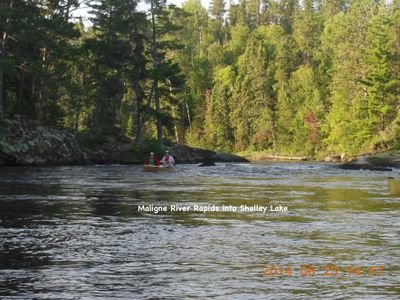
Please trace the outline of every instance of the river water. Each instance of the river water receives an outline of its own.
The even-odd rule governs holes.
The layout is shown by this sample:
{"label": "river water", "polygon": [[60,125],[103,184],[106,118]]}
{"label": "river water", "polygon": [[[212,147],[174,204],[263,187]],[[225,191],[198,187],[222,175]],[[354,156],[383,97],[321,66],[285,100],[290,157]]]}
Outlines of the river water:
{"label": "river water", "polygon": [[[400,198],[389,195],[386,176],[397,176],[400,171],[384,172],[341,170],[323,163],[268,163],[263,164],[219,164],[215,167],[201,168],[194,165],[178,165],[172,172],[154,173],[143,172],[141,166],[109,165],[105,166],[31,167],[0,168],[0,299],[7,299],[250,299],[400,299]],[[138,211],[151,205],[167,207],[167,212]],[[268,207],[267,211],[240,211],[244,204],[251,208]],[[188,211],[171,211],[171,205],[186,207]],[[286,206],[288,211],[269,211],[279,205]],[[219,209],[219,211],[195,211],[195,207],[202,209]]]}

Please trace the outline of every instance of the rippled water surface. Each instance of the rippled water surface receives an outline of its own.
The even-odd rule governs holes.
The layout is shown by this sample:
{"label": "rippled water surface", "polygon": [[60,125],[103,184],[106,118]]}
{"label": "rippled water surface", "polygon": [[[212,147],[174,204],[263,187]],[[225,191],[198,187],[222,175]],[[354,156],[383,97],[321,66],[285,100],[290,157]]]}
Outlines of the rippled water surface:
{"label": "rippled water surface", "polygon": [[[177,165],[173,172],[145,173],[140,166],[95,166],[8,168],[0,168],[0,299],[184,299],[191,298],[210,299],[400,299],[400,198],[389,195],[386,176],[400,175],[397,171],[390,173],[366,171],[345,171],[326,164],[286,163],[263,164],[220,164],[215,167],[201,168],[194,165]],[[232,207],[282,205],[288,207],[288,212],[178,212],[167,211],[158,213],[138,211],[138,205],[152,205],[160,206],[228,206]]]}

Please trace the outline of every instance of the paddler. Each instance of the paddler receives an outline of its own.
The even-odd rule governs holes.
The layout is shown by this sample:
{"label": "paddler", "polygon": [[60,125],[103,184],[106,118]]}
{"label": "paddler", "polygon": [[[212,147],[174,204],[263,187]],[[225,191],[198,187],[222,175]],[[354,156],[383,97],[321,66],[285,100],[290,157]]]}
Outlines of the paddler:
{"label": "paddler", "polygon": [[165,151],[165,156],[162,158],[160,162],[164,165],[162,166],[168,167],[172,167],[175,163],[174,159],[172,155],[170,155],[168,150]]}
{"label": "paddler", "polygon": [[145,160],[145,165],[154,166],[159,166],[160,163],[158,159],[154,156],[154,152],[150,152],[150,156]]}

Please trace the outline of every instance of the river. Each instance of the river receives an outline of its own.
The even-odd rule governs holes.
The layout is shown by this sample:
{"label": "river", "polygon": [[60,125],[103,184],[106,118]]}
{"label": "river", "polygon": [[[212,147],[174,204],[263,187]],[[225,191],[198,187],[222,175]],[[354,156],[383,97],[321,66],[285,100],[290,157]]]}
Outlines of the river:
{"label": "river", "polygon": [[[400,299],[400,198],[389,195],[386,177],[399,175],[400,171],[386,172],[343,170],[324,163],[288,163],[278,162],[260,164],[219,164],[215,167],[200,168],[195,165],[177,165],[172,172],[152,173],[143,172],[141,166],[128,165],[0,168],[0,299],[300,299]],[[144,209],[152,207],[167,207],[167,211],[138,211]],[[250,210],[266,207],[267,211],[241,211],[245,204]],[[171,211],[171,206],[186,207],[187,211]],[[270,211],[270,207],[279,209],[286,206],[288,211]],[[199,208],[219,211],[195,211],[195,206]]]}

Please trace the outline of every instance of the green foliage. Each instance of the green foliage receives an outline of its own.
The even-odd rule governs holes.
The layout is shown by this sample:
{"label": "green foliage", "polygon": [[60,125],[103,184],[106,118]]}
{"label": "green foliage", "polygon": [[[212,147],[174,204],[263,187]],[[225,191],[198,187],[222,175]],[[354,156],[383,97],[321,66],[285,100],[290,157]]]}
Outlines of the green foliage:
{"label": "green foliage", "polygon": [[238,74],[234,96],[234,103],[231,116],[235,134],[236,146],[238,150],[243,150],[251,145],[259,150],[269,147],[274,147],[276,140],[276,120],[277,100],[274,88],[276,81],[274,77],[276,66],[274,62],[276,55],[276,47],[268,42],[269,28],[263,27],[259,27],[249,39],[244,54],[239,58],[238,65]]}
{"label": "green foliage", "polygon": [[[395,106],[396,102],[395,90],[398,79],[393,77],[390,70],[391,56],[391,48],[393,43],[390,39],[389,34],[390,19],[385,14],[384,7],[381,7],[381,11],[372,21],[369,33],[370,47],[367,59],[369,65],[369,69],[365,78],[362,82],[367,88],[368,94],[368,114],[369,128],[371,136],[377,136],[381,132],[385,131],[390,122],[395,118],[396,114]],[[380,143],[381,147],[385,147],[383,139]]]}
{"label": "green foliage", "polygon": [[132,144],[131,152],[134,157],[139,158],[139,160],[143,160],[143,161],[148,157],[150,152],[154,152],[156,157],[157,157],[161,158],[164,154],[165,153],[163,148],[159,145],[158,141],[154,139],[155,140],[146,140],[141,143],[137,144]]}
{"label": "green foliage", "polygon": [[228,12],[225,0],[212,0],[207,12],[199,0],[186,0],[181,9],[159,0],[148,0],[154,9],[146,14],[137,10],[137,0],[107,0],[89,1],[92,12],[89,27],[71,18],[71,11],[85,1],[17,1],[5,0],[0,3],[0,25],[3,29],[0,46],[0,120],[2,110],[8,115],[20,114],[29,116],[46,125],[68,129],[77,133],[81,144],[88,148],[101,147],[124,140],[128,136],[138,142],[131,153],[145,157],[147,152],[155,149],[154,139],[163,135],[165,139],[200,147],[229,151],[254,151],[319,157],[328,152],[353,154],[384,149],[400,145],[400,6],[398,0],[383,2],[372,0],[299,1],[295,0],[242,0],[230,3]]}
{"label": "green foliage", "polygon": [[280,120],[279,126],[280,134],[284,138],[280,145],[281,148],[289,148],[293,153],[312,156],[316,154],[317,147],[322,137],[320,127],[323,122],[324,114],[323,107],[315,78],[315,74],[310,66],[302,66],[292,74],[287,89],[288,91],[286,99],[280,103],[280,109],[287,112]]}
{"label": "green foliage", "polygon": [[232,93],[234,89],[234,82],[235,74],[233,68],[229,66],[215,69],[213,84],[213,89],[211,95],[208,97],[205,123],[205,139],[208,145],[210,145],[215,149],[228,151],[232,149],[233,143],[233,134],[230,119],[230,115],[232,103]]}
{"label": "green foliage", "polygon": [[330,99],[331,106],[327,117],[328,125],[325,129],[328,134],[325,143],[329,151],[342,152],[346,152],[350,154],[356,154],[360,152],[372,150],[374,142],[374,133],[370,130],[369,112],[368,111],[369,101],[368,90],[363,82],[368,75],[369,68],[369,54],[371,45],[368,40],[368,30],[371,25],[371,21],[377,12],[377,7],[375,1],[363,0],[352,2],[347,13],[340,13],[331,21],[330,30],[330,37],[326,37],[326,43],[325,47],[329,46],[332,51],[332,66],[331,75],[332,81],[330,89],[331,96]]}

